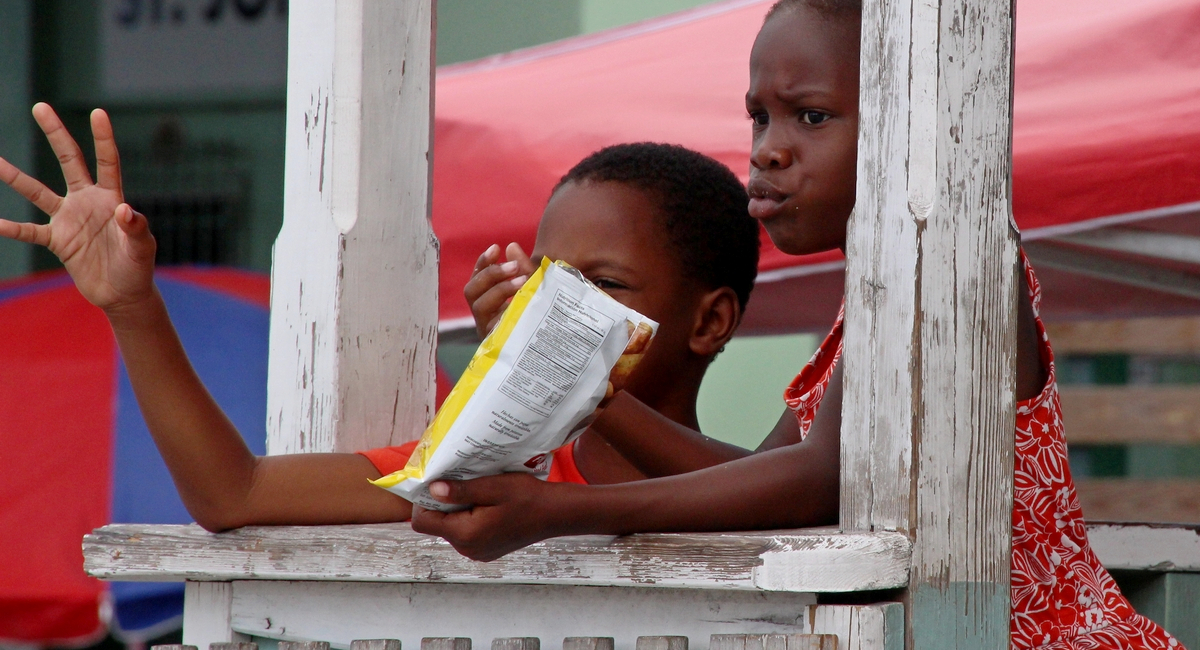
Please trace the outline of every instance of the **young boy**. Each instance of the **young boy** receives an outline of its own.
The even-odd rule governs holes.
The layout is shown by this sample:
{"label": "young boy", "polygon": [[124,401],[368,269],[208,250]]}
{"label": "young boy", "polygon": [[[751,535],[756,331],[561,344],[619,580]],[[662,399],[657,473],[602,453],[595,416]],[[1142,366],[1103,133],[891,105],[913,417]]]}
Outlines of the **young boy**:
{"label": "young boy", "polygon": [[[411,514],[411,504],[367,482],[407,461],[388,449],[356,454],[307,454],[255,457],[204,388],[189,363],[153,282],[154,243],[146,219],[123,202],[117,150],[108,117],[99,109],[91,115],[97,160],[97,180],[93,183],[79,148],[48,105],[38,104],[33,113],[61,161],[69,192],[62,198],[0,158],[0,178],[52,217],[46,226],[0,220],[0,235],[49,247],[63,262],[82,294],[108,316],[146,422],[191,515],[206,529],[217,531],[253,524],[318,524],[402,521]],[[587,158],[555,189],[540,227],[533,255],[565,260],[618,300],[660,322],[660,332],[627,387],[680,426],[696,428],[695,401],[705,369],[736,329],[756,275],[759,240],[756,224],[744,214],[746,192],[732,172],[713,160],[677,146],[643,144],[612,147]],[[641,474],[595,434],[586,431],[573,448],[557,452],[559,480],[612,483],[640,478]],[[504,288],[494,289],[478,306],[476,314],[502,309]]]}
{"label": "young boy", "polygon": [[[514,474],[463,482],[434,482],[429,491],[442,501],[475,505],[471,510],[450,514],[418,510],[413,529],[443,536],[468,556],[485,560],[548,536],[593,533],[621,534],[644,531],[752,529],[819,525],[836,522],[838,504],[842,326],[840,316],[830,335],[783,395],[789,409],[755,455],[714,466],[721,454],[705,453],[702,443],[686,446],[697,453],[685,458],[664,453],[655,444],[698,435],[658,416],[630,395],[616,395],[591,428],[623,453],[650,474],[706,467],[692,473],[614,486],[594,487],[545,485]],[[856,0],[782,0],[773,7],[753,46],[747,109],[753,124],[749,210],[784,253],[803,254],[845,247],[847,221],[855,200],[861,7]],[[1068,466],[1052,353],[1038,314],[1039,288],[1025,259],[1018,308],[1015,439],[1016,443],[1011,594],[1011,647],[1054,650],[1181,647],[1166,631],[1134,612],[1089,546]]]}

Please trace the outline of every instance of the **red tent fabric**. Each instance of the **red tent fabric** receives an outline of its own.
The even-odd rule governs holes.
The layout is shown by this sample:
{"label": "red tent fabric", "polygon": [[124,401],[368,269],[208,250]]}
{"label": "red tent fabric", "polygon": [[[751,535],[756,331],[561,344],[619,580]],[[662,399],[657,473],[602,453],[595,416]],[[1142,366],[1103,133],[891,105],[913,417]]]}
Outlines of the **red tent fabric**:
{"label": "red tent fabric", "polygon": [[[479,253],[492,243],[518,242],[531,247],[542,208],[555,181],[583,156],[607,144],[644,140],[674,142],[705,152],[746,176],[750,133],[742,99],[748,83],[748,54],[770,0],[731,0],[627,27],[437,70],[433,225],[442,242],[441,312],[443,329],[465,326],[470,316],[460,292]],[[1143,211],[1200,202],[1200,38],[1200,0],[1021,0],[1018,5],[1014,142],[1014,208],[1027,239],[1158,214]],[[826,328],[841,295],[840,258],[836,254],[799,258],[784,255],[768,245],[762,258],[760,281],[744,327],[752,331]],[[1129,310],[1153,313],[1154,298],[1136,298]],[[1044,283],[1049,296],[1064,282],[1081,282],[1066,278]],[[1095,305],[1078,304],[1086,314]]]}

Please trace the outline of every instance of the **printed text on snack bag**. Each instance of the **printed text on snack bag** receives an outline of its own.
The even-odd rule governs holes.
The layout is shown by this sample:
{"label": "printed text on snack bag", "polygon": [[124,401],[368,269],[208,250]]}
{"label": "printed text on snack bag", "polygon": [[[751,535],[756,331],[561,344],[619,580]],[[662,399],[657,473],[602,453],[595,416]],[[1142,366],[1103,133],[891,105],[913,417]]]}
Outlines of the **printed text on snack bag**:
{"label": "printed text on snack bag", "polygon": [[544,417],[548,417],[574,385],[581,372],[600,347],[607,332],[613,327],[613,319],[560,291],[555,294],[552,305],[538,326],[532,338],[501,387],[500,392]]}

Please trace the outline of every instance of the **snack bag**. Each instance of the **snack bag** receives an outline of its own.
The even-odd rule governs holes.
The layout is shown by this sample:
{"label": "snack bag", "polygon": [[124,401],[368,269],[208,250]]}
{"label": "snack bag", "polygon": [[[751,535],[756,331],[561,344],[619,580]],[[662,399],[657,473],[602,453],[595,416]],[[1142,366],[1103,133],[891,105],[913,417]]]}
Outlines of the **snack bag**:
{"label": "snack bag", "polygon": [[438,479],[459,480],[515,471],[529,472],[544,479],[549,473],[553,450],[571,442],[585,429],[598,405],[621,389],[657,331],[657,323],[624,306],[587,281],[576,269],[562,262],[545,261],[516,294],[495,328],[486,338],[423,435],[404,469],[372,482],[426,509],[457,510],[430,497],[426,485]]}

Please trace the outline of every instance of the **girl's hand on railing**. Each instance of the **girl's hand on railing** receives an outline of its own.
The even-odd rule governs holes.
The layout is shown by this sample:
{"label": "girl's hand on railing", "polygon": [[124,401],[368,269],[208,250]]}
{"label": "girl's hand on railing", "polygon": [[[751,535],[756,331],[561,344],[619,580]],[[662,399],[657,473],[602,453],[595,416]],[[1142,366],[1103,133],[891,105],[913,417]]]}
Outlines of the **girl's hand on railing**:
{"label": "girl's hand on railing", "polygon": [[68,189],[63,198],[0,157],[0,179],[51,217],[48,225],[21,223],[0,219],[0,236],[46,247],[61,260],[80,291],[93,304],[109,312],[141,302],[153,294],[153,270],[156,246],[145,217],[124,203],[119,158],[110,119],[100,108],[91,113],[91,123],[97,161],[96,182],[92,179],[79,147],[50,106],[41,102],[33,107],[33,114],[58,158]]}

